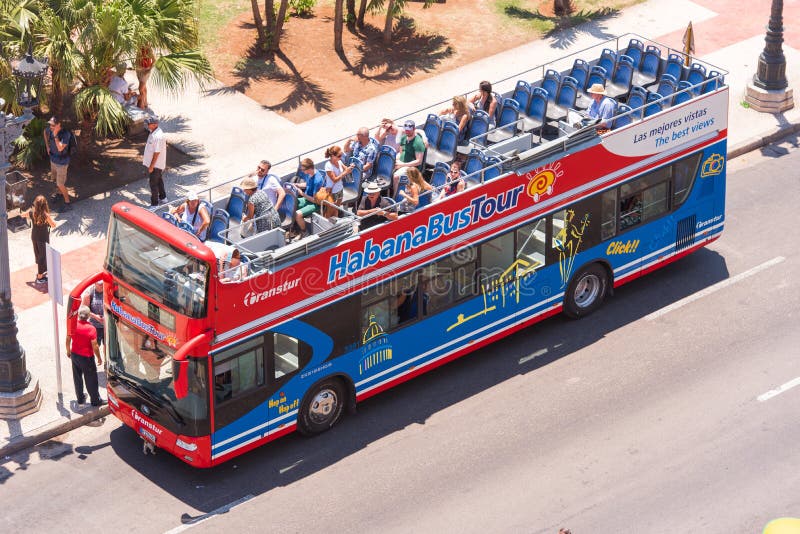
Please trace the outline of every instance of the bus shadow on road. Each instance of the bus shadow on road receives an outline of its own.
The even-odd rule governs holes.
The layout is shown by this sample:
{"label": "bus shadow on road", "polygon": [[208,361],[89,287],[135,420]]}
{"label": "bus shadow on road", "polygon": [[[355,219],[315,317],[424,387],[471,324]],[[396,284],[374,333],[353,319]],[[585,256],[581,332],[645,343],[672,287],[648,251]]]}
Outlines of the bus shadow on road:
{"label": "bus shadow on road", "polygon": [[725,258],[713,250],[701,250],[641,279],[620,287],[598,312],[577,322],[560,316],[522,330],[500,341],[430,372],[360,404],[357,413],[344,418],[338,425],[325,434],[309,439],[294,433],[211,469],[198,471],[165,452],[146,456],[142,454],[142,441],[126,426],[111,431],[111,444],[118,456],[164,491],[193,509],[175,520],[185,524],[243,498],[257,497],[274,489],[290,485],[329,467],[380,440],[411,425],[424,425],[431,416],[517,376],[526,375],[593,344],[612,332],[728,278],[729,274]]}

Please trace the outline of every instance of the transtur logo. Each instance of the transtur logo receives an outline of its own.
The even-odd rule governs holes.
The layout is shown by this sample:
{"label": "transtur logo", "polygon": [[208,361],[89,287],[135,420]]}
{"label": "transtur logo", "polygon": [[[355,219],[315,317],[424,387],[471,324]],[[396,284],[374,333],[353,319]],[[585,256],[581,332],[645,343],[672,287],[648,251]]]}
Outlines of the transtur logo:
{"label": "transtur logo", "polygon": [[245,306],[249,306],[265,300],[274,296],[287,293],[291,290],[297,287],[300,281],[299,277],[293,280],[287,281],[280,285],[271,288],[262,292],[249,292],[245,294],[243,301]]}
{"label": "transtur logo", "polygon": [[134,420],[143,426],[154,432],[158,435],[162,434],[163,430],[154,424],[150,422],[139,416],[138,412],[134,410],[131,410],[131,413]]}

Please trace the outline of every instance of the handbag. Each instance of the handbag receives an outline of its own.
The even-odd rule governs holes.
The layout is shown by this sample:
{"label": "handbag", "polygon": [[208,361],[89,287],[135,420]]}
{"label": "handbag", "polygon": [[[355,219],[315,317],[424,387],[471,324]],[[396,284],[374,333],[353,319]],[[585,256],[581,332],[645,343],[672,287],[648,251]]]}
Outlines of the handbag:
{"label": "handbag", "polygon": [[246,221],[241,225],[240,230],[240,237],[244,238],[252,236],[254,233],[254,227],[253,220],[251,219]]}

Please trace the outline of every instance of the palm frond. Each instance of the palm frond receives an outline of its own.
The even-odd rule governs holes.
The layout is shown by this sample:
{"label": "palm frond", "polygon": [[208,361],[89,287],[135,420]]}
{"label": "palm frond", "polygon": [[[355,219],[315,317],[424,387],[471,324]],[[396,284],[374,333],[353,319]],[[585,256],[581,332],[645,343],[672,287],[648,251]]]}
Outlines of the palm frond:
{"label": "palm frond", "polygon": [[74,100],[74,108],[76,115],[80,121],[94,124],[94,131],[98,136],[103,137],[110,135],[121,136],[129,120],[128,116],[121,104],[111,95],[107,88],[100,86],[91,86],[83,89],[77,94]]}
{"label": "palm frond", "polygon": [[213,79],[213,70],[209,62],[199,50],[173,53],[158,57],[154,65],[152,80],[157,87],[173,92],[183,90],[190,79],[195,80],[202,89],[205,85]]}

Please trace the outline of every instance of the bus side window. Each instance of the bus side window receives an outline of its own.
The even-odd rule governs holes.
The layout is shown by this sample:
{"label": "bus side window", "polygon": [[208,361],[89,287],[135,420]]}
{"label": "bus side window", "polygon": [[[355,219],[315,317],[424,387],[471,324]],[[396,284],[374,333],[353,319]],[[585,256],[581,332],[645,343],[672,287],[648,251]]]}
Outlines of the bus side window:
{"label": "bus side window", "polygon": [[612,238],[616,233],[617,209],[617,200],[616,198],[617,192],[616,188],[602,193],[601,210],[601,240],[606,240]]}
{"label": "bus side window", "polygon": [[284,376],[292,373],[298,370],[300,366],[299,349],[299,343],[297,339],[283,334],[274,333],[274,378],[278,379]]}
{"label": "bus side window", "polygon": [[624,230],[632,226],[639,224],[642,220],[642,192],[638,192],[634,194],[620,199],[620,230]]}
{"label": "bus side window", "polygon": [[215,400],[219,402],[234,399],[244,393],[264,384],[264,360],[263,337],[259,336],[218,354],[214,358],[214,384]]}

